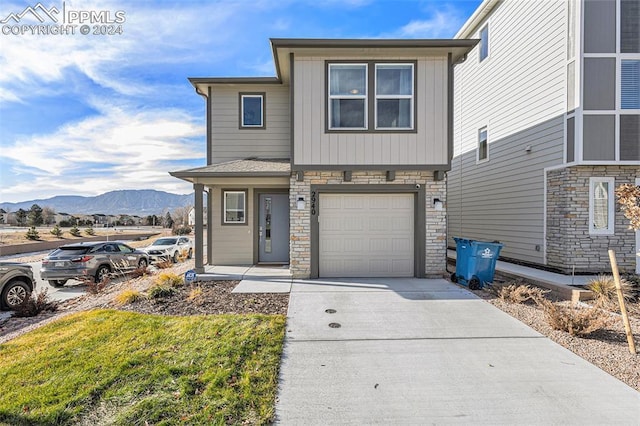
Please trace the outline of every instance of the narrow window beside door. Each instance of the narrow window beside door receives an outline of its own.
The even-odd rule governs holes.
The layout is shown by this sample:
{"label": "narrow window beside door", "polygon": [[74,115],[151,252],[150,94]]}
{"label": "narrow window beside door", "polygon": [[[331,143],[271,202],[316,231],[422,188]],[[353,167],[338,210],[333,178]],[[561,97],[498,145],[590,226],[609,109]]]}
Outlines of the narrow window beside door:
{"label": "narrow window beside door", "polygon": [[614,188],[614,178],[600,177],[591,177],[590,182],[589,207],[589,230],[590,234],[612,235],[614,232],[614,213],[614,198],[613,194]]}

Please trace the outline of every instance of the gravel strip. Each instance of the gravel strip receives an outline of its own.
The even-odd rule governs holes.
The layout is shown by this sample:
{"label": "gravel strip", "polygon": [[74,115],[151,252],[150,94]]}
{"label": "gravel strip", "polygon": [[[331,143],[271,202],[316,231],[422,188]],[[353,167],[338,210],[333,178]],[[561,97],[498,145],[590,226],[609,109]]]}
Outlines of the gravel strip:
{"label": "gravel strip", "polygon": [[[535,305],[507,303],[485,291],[474,291],[478,296],[542,334],[635,389],[640,392],[640,355],[629,352],[625,331],[621,316],[613,313],[614,320],[608,328],[594,333],[587,338],[576,337],[565,332],[552,329],[546,320],[544,311]],[[634,316],[630,321],[637,349],[640,349],[640,318]]]}

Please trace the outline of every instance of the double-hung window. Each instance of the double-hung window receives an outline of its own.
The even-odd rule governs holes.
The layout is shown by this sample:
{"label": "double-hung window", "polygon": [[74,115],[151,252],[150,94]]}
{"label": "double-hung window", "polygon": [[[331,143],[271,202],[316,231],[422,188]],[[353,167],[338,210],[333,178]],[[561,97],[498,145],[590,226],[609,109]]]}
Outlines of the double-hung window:
{"label": "double-hung window", "polygon": [[329,64],[329,116],[331,129],[366,129],[368,125],[367,108],[368,70],[368,64]]}
{"label": "double-hung window", "polygon": [[376,125],[376,129],[413,129],[413,96],[414,90],[413,85],[414,81],[413,76],[413,64],[375,64],[376,74],[376,99],[375,103]]}
{"label": "double-hung window", "polygon": [[223,191],[223,224],[246,224],[246,191]]}
{"label": "double-hung window", "polygon": [[415,62],[399,63],[377,63],[373,60],[360,63],[328,63],[328,92],[327,111],[329,131],[414,131],[415,99]]}
{"label": "double-hung window", "polygon": [[614,178],[602,177],[590,177],[589,210],[589,230],[590,234],[595,234],[612,235],[614,232],[615,215],[614,196]]}

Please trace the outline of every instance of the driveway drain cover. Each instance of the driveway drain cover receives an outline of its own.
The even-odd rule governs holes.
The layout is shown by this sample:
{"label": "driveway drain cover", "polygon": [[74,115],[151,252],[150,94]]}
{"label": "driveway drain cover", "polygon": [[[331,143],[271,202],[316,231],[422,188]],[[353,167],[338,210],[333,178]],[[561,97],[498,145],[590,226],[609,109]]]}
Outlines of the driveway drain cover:
{"label": "driveway drain cover", "polygon": [[335,309],[326,309],[325,312],[329,314],[333,314],[337,312]]}
{"label": "driveway drain cover", "polygon": [[340,328],[341,326],[341,324],[337,323],[331,323],[330,322],[329,327],[334,328]]}

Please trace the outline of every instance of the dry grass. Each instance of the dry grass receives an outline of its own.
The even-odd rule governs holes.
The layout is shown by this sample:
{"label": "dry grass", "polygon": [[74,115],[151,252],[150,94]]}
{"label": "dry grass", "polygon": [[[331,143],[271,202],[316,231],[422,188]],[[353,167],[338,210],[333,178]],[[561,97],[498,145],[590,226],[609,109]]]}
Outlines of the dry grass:
{"label": "dry grass", "polygon": [[[617,293],[614,278],[610,275],[600,275],[588,282],[587,288],[593,292],[596,296],[598,304],[602,306],[609,306],[613,303],[617,303]],[[626,279],[621,279],[621,287],[624,299],[629,300],[633,299],[632,286]]]}
{"label": "dry grass", "polygon": [[155,279],[155,285],[159,286],[170,287],[178,287],[184,285],[184,280],[183,276],[176,274],[177,273],[162,271]]}
{"label": "dry grass", "polygon": [[541,306],[546,300],[546,296],[549,292],[549,290],[544,290],[540,288],[529,285],[525,285],[517,282],[503,286],[491,286],[490,289],[493,293],[503,301],[511,303],[522,304],[531,302]]}
{"label": "dry grass", "polygon": [[187,299],[189,301],[197,304],[202,302],[203,300],[203,290],[201,286],[197,286],[192,288],[189,292]]}
{"label": "dry grass", "polygon": [[585,337],[595,332],[606,328],[611,324],[612,318],[610,314],[598,308],[582,308],[574,306],[565,306],[548,302],[544,305],[544,311],[549,324],[553,329],[567,332],[573,336],[581,337]]}
{"label": "dry grass", "polygon": [[141,292],[133,289],[126,289],[121,292],[115,296],[114,300],[117,305],[122,306],[133,303],[140,300],[144,297]]}

